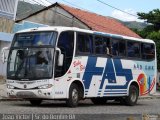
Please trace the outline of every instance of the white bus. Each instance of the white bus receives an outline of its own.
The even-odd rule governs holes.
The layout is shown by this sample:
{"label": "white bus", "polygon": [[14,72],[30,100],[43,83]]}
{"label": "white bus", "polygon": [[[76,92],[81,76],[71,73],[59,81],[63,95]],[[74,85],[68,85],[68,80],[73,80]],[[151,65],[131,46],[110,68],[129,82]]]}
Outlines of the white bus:
{"label": "white bus", "polygon": [[6,48],[3,49],[3,61],[8,61],[7,62],[7,93],[9,97],[23,98],[24,99],[29,100],[32,105],[40,105],[43,100],[66,100],[67,105],[70,107],[77,107],[79,100],[83,99],[90,98],[94,104],[105,104],[107,100],[114,99],[122,101],[128,105],[135,105],[137,102],[138,96],[141,96],[154,93],[156,89],[156,83],[157,65],[155,43],[151,40],[141,39],[119,35],[86,30],[73,27],[42,27],[38,28],[25,30],[16,33],[9,49],[8,59],[5,60],[5,52]]}

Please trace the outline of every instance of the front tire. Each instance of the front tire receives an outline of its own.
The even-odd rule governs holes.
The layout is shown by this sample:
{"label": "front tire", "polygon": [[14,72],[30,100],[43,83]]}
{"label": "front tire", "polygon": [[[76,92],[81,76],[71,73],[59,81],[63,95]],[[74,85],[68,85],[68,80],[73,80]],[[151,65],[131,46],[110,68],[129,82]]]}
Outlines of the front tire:
{"label": "front tire", "polygon": [[136,105],[138,98],[139,94],[139,90],[138,89],[135,85],[131,85],[129,89],[129,94],[125,99],[126,104],[130,106],[132,106]]}
{"label": "front tire", "polygon": [[69,97],[67,101],[66,102],[68,107],[77,107],[78,105],[79,99],[79,95],[80,93],[77,85],[73,83],[70,87],[69,92]]}
{"label": "front tire", "polygon": [[42,102],[42,100],[30,100],[31,105],[35,106],[39,106]]}

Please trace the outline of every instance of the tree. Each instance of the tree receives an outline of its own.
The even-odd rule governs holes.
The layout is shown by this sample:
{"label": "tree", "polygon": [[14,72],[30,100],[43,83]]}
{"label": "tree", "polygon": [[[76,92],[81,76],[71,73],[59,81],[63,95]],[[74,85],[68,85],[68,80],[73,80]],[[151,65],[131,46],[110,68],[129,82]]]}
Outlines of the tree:
{"label": "tree", "polygon": [[133,30],[138,34],[143,38],[151,39],[155,41],[156,45],[157,55],[157,66],[159,71],[160,69],[160,9],[155,9],[153,10],[148,13],[138,13],[136,14],[140,17],[138,18],[141,19],[148,23],[148,26],[142,30]]}
{"label": "tree", "polygon": [[152,30],[155,31],[159,31],[160,29],[160,9],[153,9],[155,10],[148,12],[150,13],[137,13],[137,14],[139,17],[139,19],[142,19],[146,21],[146,22],[152,24],[149,26],[152,26]]}

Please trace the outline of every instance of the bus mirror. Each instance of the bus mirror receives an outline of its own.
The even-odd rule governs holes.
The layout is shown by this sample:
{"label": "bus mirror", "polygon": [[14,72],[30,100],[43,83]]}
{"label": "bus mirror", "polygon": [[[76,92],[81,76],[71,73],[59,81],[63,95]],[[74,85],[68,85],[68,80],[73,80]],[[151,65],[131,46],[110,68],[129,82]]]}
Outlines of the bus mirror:
{"label": "bus mirror", "polygon": [[2,48],[2,59],[3,65],[6,61],[7,63],[7,58],[6,51],[9,50],[9,47],[6,47]]}
{"label": "bus mirror", "polygon": [[62,54],[60,49],[58,48],[56,48],[56,51],[58,51],[58,66],[63,66],[64,55]]}
{"label": "bus mirror", "polygon": [[59,57],[58,62],[58,66],[63,66],[64,55],[62,54],[60,54]]}

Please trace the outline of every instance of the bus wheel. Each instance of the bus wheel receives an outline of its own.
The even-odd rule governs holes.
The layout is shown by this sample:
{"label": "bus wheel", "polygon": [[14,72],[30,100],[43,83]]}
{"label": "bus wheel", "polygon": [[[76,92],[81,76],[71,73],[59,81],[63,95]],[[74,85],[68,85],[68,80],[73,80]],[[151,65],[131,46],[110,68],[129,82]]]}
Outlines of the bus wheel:
{"label": "bus wheel", "polygon": [[134,85],[131,85],[129,89],[129,94],[125,99],[126,104],[132,106],[134,106],[137,102],[137,101],[139,94],[138,88]]}
{"label": "bus wheel", "polygon": [[30,100],[31,105],[35,106],[39,106],[42,102],[42,100]]}
{"label": "bus wheel", "polygon": [[70,87],[69,92],[69,97],[66,102],[68,107],[76,107],[78,105],[79,99],[79,95],[80,93],[78,87],[74,82]]}
{"label": "bus wheel", "polygon": [[107,100],[106,98],[91,98],[91,101],[96,105],[102,105],[106,104]]}

